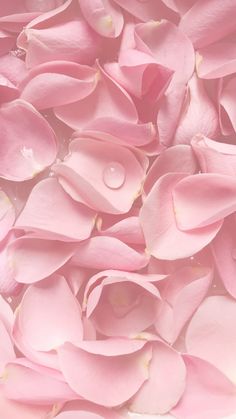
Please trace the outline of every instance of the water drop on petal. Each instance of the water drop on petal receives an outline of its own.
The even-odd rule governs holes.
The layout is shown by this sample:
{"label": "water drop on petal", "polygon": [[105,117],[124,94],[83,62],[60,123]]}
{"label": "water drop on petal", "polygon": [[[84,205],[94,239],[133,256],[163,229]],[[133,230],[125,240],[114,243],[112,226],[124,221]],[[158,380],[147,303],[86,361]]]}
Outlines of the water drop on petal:
{"label": "water drop on petal", "polygon": [[105,166],[103,173],[103,180],[106,186],[111,189],[117,189],[121,187],[124,184],[126,175],[124,166],[118,162],[111,162]]}

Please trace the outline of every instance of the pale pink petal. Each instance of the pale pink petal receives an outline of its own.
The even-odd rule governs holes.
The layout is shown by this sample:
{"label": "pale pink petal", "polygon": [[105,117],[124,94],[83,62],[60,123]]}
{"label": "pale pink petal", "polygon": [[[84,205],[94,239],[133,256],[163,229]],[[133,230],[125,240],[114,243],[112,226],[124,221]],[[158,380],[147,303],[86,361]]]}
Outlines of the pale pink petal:
{"label": "pale pink petal", "polygon": [[28,236],[25,236],[17,239],[9,245],[7,250],[8,254],[8,259],[12,265],[15,280],[20,283],[30,284],[41,280],[49,276],[66,263],[73,255],[75,253],[76,245],[72,243],[68,243],[52,240],[48,240],[40,239]]}
{"label": "pale pink petal", "polygon": [[236,406],[236,399],[235,386],[216,368],[211,364],[199,358],[193,356],[185,355],[183,358],[185,362],[187,371],[186,389],[182,398],[176,407],[171,411],[177,419],[221,419],[230,414],[235,412]]}
{"label": "pale pink petal", "polygon": [[223,88],[220,97],[220,104],[223,108],[227,115],[231,124],[232,124],[234,131],[236,131],[236,116],[235,107],[236,87],[236,77],[233,77],[233,78],[229,80]]}
{"label": "pale pink petal", "polygon": [[103,270],[108,269],[115,269],[131,271],[142,269],[144,267],[148,264],[149,258],[144,252],[140,252],[136,250],[114,237],[104,236],[96,236],[78,244],[76,248],[75,255],[72,257],[71,262],[76,265],[88,268]]}
{"label": "pale pink petal", "polygon": [[5,369],[6,377],[3,384],[4,395],[11,400],[29,404],[44,405],[56,403],[61,403],[66,401],[75,399],[78,397],[70,388],[59,373],[46,367],[36,365],[26,359],[27,360],[19,358],[14,362],[8,363]]}
{"label": "pale pink petal", "polygon": [[221,39],[236,30],[234,17],[235,7],[235,2],[231,0],[224,0],[224,3],[220,0],[198,0],[193,6],[182,18],[180,22],[180,28],[190,39],[193,43],[194,47],[199,48],[203,47]]}
{"label": "pale pink petal", "polygon": [[154,0],[113,0],[125,10],[126,10],[132,15],[142,21],[158,20],[164,18],[176,20],[176,14],[174,13],[163,4],[162,1],[158,0],[152,1]]}
{"label": "pale pink petal", "polygon": [[149,369],[149,380],[144,383],[131,402],[130,409],[133,411],[144,414],[144,413],[155,414],[164,414],[174,407],[181,397],[185,388],[185,377],[186,373],[185,369],[185,365],[179,353],[172,348],[165,344],[160,342],[153,342],[153,353]]}
{"label": "pale pink petal", "polygon": [[27,76],[22,82],[19,87],[21,90],[21,98],[31,103],[38,109],[43,109],[68,104],[84,98],[92,92],[96,85],[95,80],[96,70],[90,67],[67,61],[54,61],[34,67],[32,70],[30,70]]}
{"label": "pale pink petal", "polygon": [[57,149],[54,132],[46,120],[29,104],[21,100],[17,100],[3,105],[0,109],[0,119],[2,138],[0,148],[0,176],[9,180],[20,181],[32,178],[52,163],[56,157]]}
{"label": "pale pink petal", "polygon": [[[86,303],[87,315],[92,321],[98,331],[103,334],[109,336],[126,336],[138,334],[153,324],[157,314],[160,303],[160,296],[158,291],[155,286],[147,281],[145,276],[140,276],[118,271],[114,271],[107,277],[105,273],[100,275],[105,276],[101,282],[97,280],[98,284],[94,284],[93,278],[88,282],[87,286],[88,290],[86,296],[87,301]],[[89,289],[90,281],[92,284],[92,290]]]}
{"label": "pale pink petal", "polygon": [[135,29],[135,37],[137,48],[141,51],[151,54],[156,59],[157,63],[174,71],[175,73],[170,84],[169,89],[178,83],[184,83],[189,80],[194,70],[195,59],[193,46],[190,41],[180,29],[172,23],[162,19],[160,22],[151,21],[143,24],[138,24]]}
{"label": "pale pink petal", "polygon": [[3,323],[7,330],[10,335],[12,328],[12,326],[14,321],[14,317],[12,309],[8,302],[0,296],[0,319]]}
{"label": "pale pink petal", "polygon": [[175,144],[184,143],[189,144],[193,136],[199,133],[214,138],[218,130],[218,115],[217,110],[205,91],[203,82],[194,75],[188,83],[188,96],[186,100],[186,103],[181,113],[179,123],[174,136],[173,143]]}
{"label": "pale pink petal", "polygon": [[1,241],[5,238],[12,226],[15,220],[15,209],[12,203],[6,194],[3,190],[0,190],[0,241]]}
{"label": "pale pink petal", "polygon": [[127,92],[120,86],[98,65],[97,85],[93,92],[86,98],[72,104],[56,107],[54,108],[55,114],[58,118],[71,127],[76,130],[80,130],[85,127],[89,129],[90,125],[94,123],[94,120],[110,117],[121,122],[123,121],[127,123],[137,123],[138,118],[137,111],[133,102]]}
{"label": "pale pink petal", "polygon": [[52,239],[57,239],[65,241],[82,240],[87,239],[90,235],[94,225],[95,217],[95,212],[81,204],[73,200],[64,190],[60,185],[56,178],[47,178],[37,183],[35,187],[33,188],[24,208],[16,221],[15,226],[17,228],[23,229],[28,232],[35,232],[40,239],[40,232],[43,238]]}
{"label": "pale pink petal", "polygon": [[236,175],[236,145],[225,143],[220,142],[212,140],[202,135],[197,135],[191,140],[191,145],[197,158],[202,172],[216,173],[234,176]]}
{"label": "pale pink petal", "polygon": [[123,411],[114,410],[105,408],[84,400],[79,400],[77,401],[73,401],[66,403],[61,412],[57,415],[57,419],[125,419],[127,415],[123,416]]}
{"label": "pale pink petal", "polygon": [[104,141],[108,141],[122,145],[129,146],[139,147],[148,145],[153,142],[156,138],[156,130],[153,124],[149,122],[147,123],[139,124],[116,119],[111,117],[105,117],[94,121],[90,121],[88,128],[86,128],[80,133],[79,131],[74,133],[74,137],[84,136],[92,138],[96,138]]}
{"label": "pale pink petal", "polygon": [[[48,351],[56,348],[60,345],[67,341],[77,343],[82,339],[82,331],[81,310],[78,302],[72,293],[66,281],[62,276],[55,275],[46,281],[32,285],[28,288],[24,295],[18,312],[19,320],[19,326],[26,342],[34,349],[38,351]],[[42,308],[42,300],[43,302],[43,311]]]}
{"label": "pale pink petal", "polygon": [[108,37],[118,37],[123,29],[124,19],[120,8],[110,0],[80,0],[79,2],[81,10],[84,16],[87,21],[96,32],[103,36]]}
{"label": "pale pink petal", "polygon": [[156,329],[160,336],[171,343],[175,342],[184,326],[191,317],[200,304],[206,296],[212,281],[213,275],[213,270],[199,266],[195,266],[191,267],[185,267],[175,272],[167,279],[167,283],[161,295],[163,299],[163,302],[158,314],[155,324]]}
{"label": "pale pink petal", "polygon": [[236,383],[236,376],[235,371],[236,367],[235,356],[236,345],[235,330],[232,326],[232,319],[234,318],[236,311],[236,304],[235,300],[227,296],[222,296],[220,295],[208,297],[201,305],[193,317],[188,327],[186,337],[186,344],[187,352],[192,355],[197,356],[211,363],[225,374],[232,382]]}
{"label": "pale pink petal", "polygon": [[147,160],[142,153],[134,153],[129,149],[113,144],[105,143],[91,139],[82,138],[72,141],[70,144],[69,153],[65,158],[63,162],[53,166],[53,171],[57,174],[59,182],[67,193],[75,200],[84,203],[95,210],[113,214],[121,214],[129,211],[134,201],[139,195],[142,182],[144,178]]}
{"label": "pale pink petal", "polygon": [[235,251],[236,247],[235,234],[235,218],[226,219],[222,228],[212,243],[212,251],[214,258],[216,268],[225,287],[228,292],[236,299],[236,280],[235,282],[236,274],[236,266]]}
{"label": "pale pink petal", "polygon": [[0,293],[3,295],[8,296],[17,294],[20,290],[21,286],[18,282],[15,281],[14,267],[11,260],[10,259],[8,253],[8,247],[11,242],[15,240],[15,235],[10,233],[0,244]]}
{"label": "pale pink petal", "polygon": [[15,43],[15,39],[11,34],[4,31],[0,29],[0,56],[1,56],[9,52],[13,47]]}
{"label": "pale pink petal", "polygon": [[156,159],[149,170],[145,180],[144,186],[144,190],[146,194],[148,194],[156,181],[163,175],[172,172],[179,173],[194,174],[197,170],[197,163],[194,154],[189,145],[180,144],[176,146],[170,147],[163,151]]}
{"label": "pale pink petal", "polygon": [[90,401],[108,407],[117,406],[124,402],[134,395],[148,377],[148,366],[151,355],[150,348],[147,346],[130,354],[118,356],[102,356],[90,353],[85,350],[68,343],[58,349],[59,358],[62,371],[67,381],[71,387],[76,393]]}
{"label": "pale pink petal", "polygon": [[3,393],[2,386],[0,388],[0,412],[4,414],[4,419],[22,418],[27,419],[45,419],[46,415],[51,411],[51,407],[49,406],[34,406],[30,404],[19,403],[14,401],[12,401],[6,398]]}
{"label": "pale pink petal", "polygon": [[[153,256],[159,259],[164,259],[168,260],[179,259],[191,256],[205,247],[215,236],[221,227],[223,221],[219,221],[209,226],[189,231],[182,231],[177,228],[172,196],[173,190],[181,180],[186,178],[186,174],[176,174],[170,173],[163,176],[158,180],[145,200],[140,215],[140,219],[146,242],[148,252]],[[193,174],[193,177],[198,176]]]}
{"label": "pale pink petal", "polygon": [[139,217],[135,216],[131,216],[124,219],[114,224],[107,228],[102,229],[102,218],[98,219],[97,226],[101,235],[104,236],[114,237],[120,240],[125,243],[129,244],[144,245],[145,243],[143,232],[141,228]]}
{"label": "pale pink petal", "polygon": [[135,49],[127,49],[120,52],[118,63],[108,63],[104,65],[106,71],[131,94],[139,98],[144,97],[151,101],[156,101],[164,92],[170,82],[173,72],[167,68],[157,63],[155,59],[151,56]]}
{"label": "pale pink petal", "polygon": [[200,78],[209,79],[213,79],[227,76],[236,72],[236,49],[235,42],[222,40],[224,41],[217,42],[204,48],[198,50],[197,55],[197,73]]}
{"label": "pale pink petal", "polygon": [[208,173],[202,174],[191,175],[181,180],[173,189],[173,203],[178,227],[182,230],[189,230],[201,227],[204,227],[221,220],[232,213],[236,210],[236,184],[234,178],[226,175]]}
{"label": "pale pink petal", "polygon": [[5,367],[7,363],[13,361],[16,357],[13,346],[13,343],[9,334],[3,322],[0,319],[0,343],[1,341],[0,348],[0,373],[1,377],[3,376],[5,371]]}

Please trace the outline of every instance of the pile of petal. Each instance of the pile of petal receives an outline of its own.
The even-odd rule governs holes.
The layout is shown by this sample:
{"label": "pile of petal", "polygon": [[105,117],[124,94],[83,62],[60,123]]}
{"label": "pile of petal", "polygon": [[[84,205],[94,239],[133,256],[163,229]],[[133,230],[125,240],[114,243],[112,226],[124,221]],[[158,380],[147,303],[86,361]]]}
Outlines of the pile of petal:
{"label": "pile of petal", "polygon": [[0,0],[0,419],[128,419],[131,412],[145,416],[170,414],[176,419],[220,419],[236,413],[236,70],[236,0]]}

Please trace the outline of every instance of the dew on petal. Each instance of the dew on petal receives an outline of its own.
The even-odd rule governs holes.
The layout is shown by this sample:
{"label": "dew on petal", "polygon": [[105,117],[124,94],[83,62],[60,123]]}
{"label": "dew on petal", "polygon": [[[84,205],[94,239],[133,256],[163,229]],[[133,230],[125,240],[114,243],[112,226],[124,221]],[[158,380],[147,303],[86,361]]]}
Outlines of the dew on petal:
{"label": "dew on petal", "polygon": [[118,189],[124,184],[126,176],[125,169],[123,165],[117,162],[112,162],[108,164],[107,165],[103,172],[103,180],[106,186],[111,189]]}

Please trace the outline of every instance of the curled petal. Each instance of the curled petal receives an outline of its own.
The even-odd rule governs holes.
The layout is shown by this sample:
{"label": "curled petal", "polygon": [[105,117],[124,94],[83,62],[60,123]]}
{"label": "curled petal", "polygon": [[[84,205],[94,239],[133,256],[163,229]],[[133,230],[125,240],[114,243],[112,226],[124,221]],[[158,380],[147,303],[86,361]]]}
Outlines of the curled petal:
{"label": "curled petal", "polygon": [[199,77],[205,79],[214,79],[224,77],[231,74],[235,73],[236,69],[236,49],[235,42],[223,40],[210,45],[204,48],[199,49],[197,53],[197,72]]}

